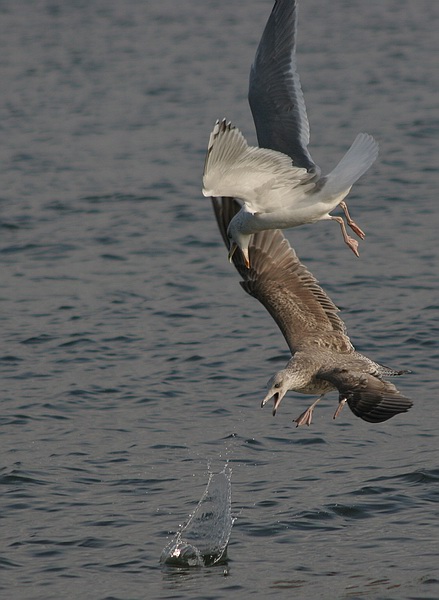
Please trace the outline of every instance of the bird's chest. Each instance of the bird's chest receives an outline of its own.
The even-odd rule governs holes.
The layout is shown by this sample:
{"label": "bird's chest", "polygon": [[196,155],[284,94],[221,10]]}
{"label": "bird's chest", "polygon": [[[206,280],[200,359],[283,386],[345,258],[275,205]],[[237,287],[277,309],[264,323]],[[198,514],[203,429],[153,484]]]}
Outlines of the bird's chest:
{"label": "bird's chest", "polygon": [[263,212],[252,214],[252,225],[259,230],[267,229],[286,229],[317,221],[327,212],[327,207],[322,207],[311,205],[302,201],[298,201],[269,212]]}
{"label": "bird's chest", "polygon": [[304,394],[316,395],[320,395],[325,394],[335,389],[336,389],[330,382],[314,377],[302,387],[295,390]]}

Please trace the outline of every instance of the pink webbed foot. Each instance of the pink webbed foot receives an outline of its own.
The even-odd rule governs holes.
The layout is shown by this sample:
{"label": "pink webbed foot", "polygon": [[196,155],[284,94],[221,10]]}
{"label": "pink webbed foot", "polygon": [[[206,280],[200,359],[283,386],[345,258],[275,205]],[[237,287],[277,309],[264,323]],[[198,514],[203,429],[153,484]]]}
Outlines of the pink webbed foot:
{"label": "pink webbed foot", "polygon": [[338,416],[342,410],[347,401],[346,398],[344,398],[339,401],[339,404],[333,416],[334,421]]}
{"label": "pink webbed foot", "polygon": [[365,238],[365,234],[357,224],[353,221],[347,221],[348,224],[357,236],[362,240],[366,239]]}
{"label": "pink webbed foot", "polygon": [[361,256],[359,254],[358,247],[359,245],[357,241],[353,238],[347,235],[345,241],[348,246],[354,253],[357,257]]}
{"label": "pink webbed foot", "polygon": [[305,424],[309,426],[311,424],[314,410],[315,407],[320,400],[322,396],[321,396],[307,409],[296,419],[292,421],[296,423],[296,427],[298,427]]}
{"label": "pink webbed foot", "polygon": [[331,220],[338,222],[341,228],[344,241],[357,257],[359,257],[358,246],[358,242],[347,234],[346,227],[344,222],[342,218],[337,216],[330,216]]}
{"label": "pink webbed foot", "polygon": [[348,225],[361,240],[364,240],[366,236],[362,229],[354,222],[350,215],[347,205],[343,200],[341,203],[340,201],[340,206],[344,212],[347,222]]}
{"label": "pink webbed foot", "polygon": [[292,421],[296,423],[296,427],[298,427],[305,424],[309,426],[310,425],[312,421],[313,411],[313,407],[310,407],[305,411],[297,418]]}

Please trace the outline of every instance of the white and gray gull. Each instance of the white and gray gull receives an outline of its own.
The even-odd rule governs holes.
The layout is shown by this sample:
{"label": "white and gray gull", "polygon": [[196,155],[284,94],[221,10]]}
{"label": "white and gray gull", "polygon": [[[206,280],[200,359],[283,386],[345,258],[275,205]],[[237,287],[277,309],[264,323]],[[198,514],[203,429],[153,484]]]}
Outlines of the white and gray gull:
{"label": "white and gray gull", "polygon": [[249,267],[248,246],[252,234],[267,229],[285,229],[322,220],[334,220],[340,224],[344,241],[358,257],[358,242],[348,234],[342,217],[329,214],[338,204],[344,211],[348,224],[361,240],[366,236],[352,219],[344,200],[353,185],[372,165],[378,154],[378,145],[371,135],[360,133],[338,165],[326,176],[321,176],[320,168],[315,164],[308,150],[310,135],[306,109],[296,64],[297,2],[293,0],[277,0],[262,35],[250,73],[249,100],[256,128],[259,148],[249,146],[240,131],[224,120],[216,123],[209,140],[203,179],[203,195],[208,196],[233,196],[239,198],[243,207],[229,225],[228,234],[232,242],[229,257],[239,246]]}
{"label": "white and gray gull", "polygon": [[[384,366],[368,358],[355,350],[347,334],[345,324],[338,315],[338,309],[300,260],[280,230],[266,230],[253,235],[249,245],[250,269],[246,266],[243,255],[238,253],[233,254],[232,260],[242,278],[241,285],[246,292],[256,298],[268,310],[284,336],[292,355],[285,368],[277,372],[268,382],[268,392],[262,401],[262,407],[272,398],[274,416],[286,392],[291,391],[320,396],[295,421],[297,425],[311,424],[314,407],[327,392],[339,390],[339,403],[333,418],[336,418],[346,402],[355,415],[366,421],[374,423],[383,422],[399,413],[407,412],[412,405],[412,401],[400,393],[395,386],[383,378],[401,375],[410,371],[397,370]],[[241,208],[234,198],[213,198],[212,203],[219,228],[228,250],[231,244],[227,232],[230,223]]]}

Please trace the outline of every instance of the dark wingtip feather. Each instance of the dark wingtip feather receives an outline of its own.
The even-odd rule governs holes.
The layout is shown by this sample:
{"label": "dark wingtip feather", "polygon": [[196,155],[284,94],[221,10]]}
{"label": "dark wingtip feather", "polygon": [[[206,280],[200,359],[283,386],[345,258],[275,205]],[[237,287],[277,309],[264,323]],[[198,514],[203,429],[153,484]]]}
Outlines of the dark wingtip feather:
{"label": "dark wingtip feather", "polygon": [[402,395],[397,390],[387,392],[379,393],[372,391],[353,391],[341,396],[346,399],[351,410],[355,415],[368,422],[375,423],[383,422],[398,414],[407,412],[412,407],[413,403],[410,399]]}

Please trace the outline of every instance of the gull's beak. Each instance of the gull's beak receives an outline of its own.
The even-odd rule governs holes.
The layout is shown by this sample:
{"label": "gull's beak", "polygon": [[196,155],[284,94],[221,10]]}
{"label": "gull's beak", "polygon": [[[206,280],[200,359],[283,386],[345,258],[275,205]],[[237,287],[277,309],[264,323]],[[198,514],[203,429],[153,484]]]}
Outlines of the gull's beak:
{"label": "gull's beak", "polygon": [[250,269],[250,265],[249,254],[248,249],[243,249],[242,251],[244,259],[245,267],[246,265],[247,269]]}
{"label": "gull's beak", "polygon": [[261,408],[263,408],[267,402],[271,399],[273,399],[274,404],[272,413],[274,417],[275,416],[280,403],[282,399],[284,394],[279,393],[281,392],[276,392],[273,394],[271,390],[270,390],[261,403]]}
{"label": "gull's beak", "polygon": [[238,246],[233,240],[231,243],[230,249],[228,254],[228,258],[229,262],[232,262],[232,258]]}
{"label": "gull's beak", "polygon": [[[232,262],[232,258],[235,252],[239,246],[235,243],[237,242],[232,241],[228,255],[228,258],[229,262]],[[243,259],[244,257],[244,263],[247,269],[249,269],[250,265],[248,249],[242,249]]]}

